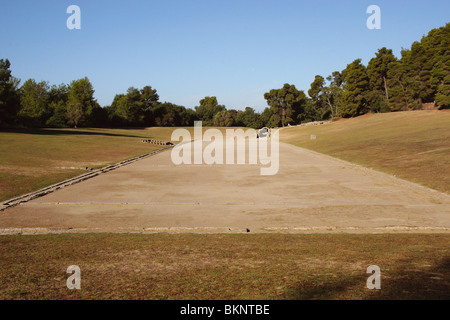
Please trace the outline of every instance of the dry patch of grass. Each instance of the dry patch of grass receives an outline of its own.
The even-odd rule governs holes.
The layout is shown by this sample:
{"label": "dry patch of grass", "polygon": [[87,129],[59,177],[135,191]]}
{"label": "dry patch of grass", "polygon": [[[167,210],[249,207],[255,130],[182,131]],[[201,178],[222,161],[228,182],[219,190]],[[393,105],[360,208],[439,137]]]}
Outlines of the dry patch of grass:
{"label": "dry patch of grass", "polygon": [[[409,235],[404,234],[362,235],[286,235],[278,234],[234,235],[156,234],[152,235],[126,234],[0,236],[0,299],[277,299],[450,299],[450,235],[433,234]],[[71,265],[79,265],[82,275],[81,290],[69,290],[66,286],[66,268]],[[381,290],[370,290],[366,288],[366,270],[369,265],[378,265],[381,269]]]}
{"label": "dry patch of grass", "polygon": [[[323,153],[397,176],[426,186],[440,191],[450,193],[450,110],[432,111],[401,112],[382,114],[370,114],[352,119],[344,119],[324,125],[318,126],[286,128],[281,131],[280,137],[282,141]],[[311,140],[311,134],[316,135],[316,140]]]}

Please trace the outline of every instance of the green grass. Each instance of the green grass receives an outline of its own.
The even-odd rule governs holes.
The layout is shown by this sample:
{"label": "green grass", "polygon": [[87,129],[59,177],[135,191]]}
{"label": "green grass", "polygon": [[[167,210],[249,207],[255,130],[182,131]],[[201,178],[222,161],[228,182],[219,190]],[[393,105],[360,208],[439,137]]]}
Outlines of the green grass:
{"label": "green grass", "polygon": [[[279,140],[326,154],[397,176],[443,192],[450,193],[450,109],[441,111],[421,111],[380,114],[371,114],[351,119],[344,119],[325,125],[318,126],[285,128],[281,132]],[[317,136],[316,140],[311,140],[311,133]]]}
{"label": "green grass", "polygon": [[[361,235],[288,235],[276,234],[234,235],[156,234],[152,235],[130,234],[80,234],[74,235],[0,236],[0,299],[251,299],[450,299],[450,235],[436,234],[409,235],[405,234]],[[378,265],[381,269],[381,290],[370,290],[366,288],[367,270],[368,265]],[[78,265],[81,269],[81,290],[70,290],[66,288],[67,268],[71,265]]]}

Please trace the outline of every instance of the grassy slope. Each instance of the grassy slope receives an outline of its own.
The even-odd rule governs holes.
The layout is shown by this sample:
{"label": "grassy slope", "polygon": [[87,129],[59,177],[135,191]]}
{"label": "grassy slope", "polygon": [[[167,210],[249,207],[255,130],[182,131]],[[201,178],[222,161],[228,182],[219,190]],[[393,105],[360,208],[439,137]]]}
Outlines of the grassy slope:
{"label": "grassy slope", "polygon": [[[450,110],[442,111],[422,111],[381,114],[370,114],[352,119],[344,119],[325,125],[319,126],[286,128],[281,131],[280,137],[282,141],[310,149],[391,174],[429,187],[444,192],[450,193]],[[311,134],[316,134],[317,140],[311,140],[310,138]]]}
{"label": "grassy slope", "polygon": [[[205,235],[183,234],[178,235],[102,234],[79,235],[17,236],[0,236],[0,299],[318,299],[450,299],[450,262],[449,257],[450,235],[282,235]],[[78,265],[81,269],[81,290],[69,290],[66,286],[66,268],[71,265]],[[366,285],[368,265],[378,265],[381,269],[381,290],[367,290]]]}

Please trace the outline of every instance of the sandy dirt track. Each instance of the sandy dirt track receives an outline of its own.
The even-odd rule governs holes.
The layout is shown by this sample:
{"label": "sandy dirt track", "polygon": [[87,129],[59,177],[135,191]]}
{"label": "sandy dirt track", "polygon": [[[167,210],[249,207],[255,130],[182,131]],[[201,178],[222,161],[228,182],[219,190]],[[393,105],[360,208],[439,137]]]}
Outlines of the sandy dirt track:
{"label": "sandy dirt track", "polygon": [[291,145],[280,143],[280,166],[278,174],[273,176],[260,176],[260,165],[173,165],[170,150],[117,169],[1,212],[0,217],[0,234],[23,233],[97,232],[185,232],[228,233],[253,232],[319,233],[428,232],[450,232],[450,196],[397,178]]}

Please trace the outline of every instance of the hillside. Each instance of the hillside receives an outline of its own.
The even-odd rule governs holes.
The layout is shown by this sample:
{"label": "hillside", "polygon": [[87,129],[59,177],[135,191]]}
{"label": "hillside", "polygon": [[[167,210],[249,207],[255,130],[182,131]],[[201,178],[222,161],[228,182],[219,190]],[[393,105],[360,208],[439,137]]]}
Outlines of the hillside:
{"label": "hillside", "polygon": [[[446,193],[450,193],[450,110],[426,110],[420,111],[407,112],[368,114],[357,118],[343,119],[328,124],[317,126],[301,126],[282,129],[280,136],[281,141],[293,144],[394,175]],[[316,140],[311,140],[311,134],[316,135]]]}

